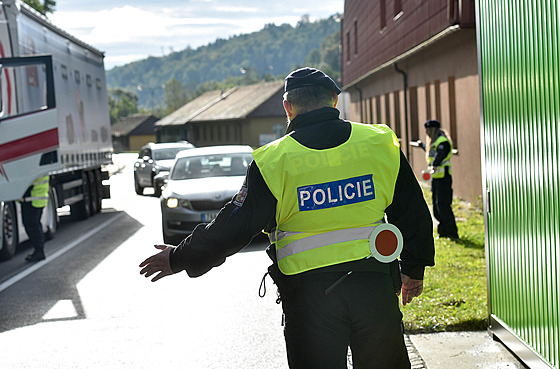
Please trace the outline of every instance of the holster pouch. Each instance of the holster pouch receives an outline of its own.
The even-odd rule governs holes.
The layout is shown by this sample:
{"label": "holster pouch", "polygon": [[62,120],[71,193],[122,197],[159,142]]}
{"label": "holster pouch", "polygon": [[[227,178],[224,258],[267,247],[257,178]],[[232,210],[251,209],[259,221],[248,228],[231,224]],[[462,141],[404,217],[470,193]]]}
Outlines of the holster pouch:
{"label": "holster pouch", "polygon": [[299,281],[299,276],[288,276],[283,274],[280,270],[278,266],[276,252],[274,244],[267,246],[266,252],[269,257],[273,263],[268,268],[268,273],[273,280],[276,285],[278,289],[279,299],[286,299],[288,292],[297,286]]}
{"label": "holster pouch", "polygon": [[396,260],[390,263],[390,273],[394,288],[395,288],[395,292],[397,293],[401,290],[402,286],[402,282],[400,270],[400,265],[398,260]]}

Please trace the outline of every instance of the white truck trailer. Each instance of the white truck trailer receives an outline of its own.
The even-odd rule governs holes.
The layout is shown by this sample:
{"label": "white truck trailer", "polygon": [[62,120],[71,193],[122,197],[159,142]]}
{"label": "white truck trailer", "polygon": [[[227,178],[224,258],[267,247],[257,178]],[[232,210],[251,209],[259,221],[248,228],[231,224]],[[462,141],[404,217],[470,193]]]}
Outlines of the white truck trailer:
{"label": "white truck trailer", "polygon": [[28,237],[23,229],[19,201],[35,179],[46,175],[50,177],[49,202],[43,213],[44,230],[49,237],[55,232],[58,222],[57,208],[69,205],[72,218],[84,219],[100,211],[102,198],[109,198],[109,187],[103,181],[109,178],[105,166],[111,163],[112,149],[103,53],[56,27],[42,15],[18,0],[0,0],[0,217],[0,259],[9,259],[15,252],[17,245]]}

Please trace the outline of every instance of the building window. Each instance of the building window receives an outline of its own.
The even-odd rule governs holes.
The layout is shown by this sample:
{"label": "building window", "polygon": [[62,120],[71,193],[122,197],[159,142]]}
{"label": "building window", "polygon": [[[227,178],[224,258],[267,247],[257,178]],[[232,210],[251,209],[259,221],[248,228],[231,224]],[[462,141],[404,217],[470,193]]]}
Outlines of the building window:
{"label": "building window", "polygon": [[401,138],[401,118],[400,120],[401,115],[400,104],[400,91],[395,91],[393,92],[394,104],[394,129],[395,133],[398,138]]}
{"label": "building window", "polygon": [[275,138],[279,138],[283,136],[285,132],[285,125],[283,124],[274,124],[272,128],[273,134],[277,137]]}
{"label": "building window", "polygon": [[378,94],[375,99],[375,118],[374,123],[381,123],[381,98]]}
{"label": "building window", "polygon": [[440,83],[439,79],[434,82],[435,96],[435,110],[436,119],[441,122],[441,98]]}
{"label": "building window", "polygon": [[417,88],[418,87],[414,86],[409,88],[410,119],[411,135],[411,141],[417,141],[420,137],[419,122],[418,113],[418,97]]}
{"label": "building window", "polygon": [[230,140],[230,127],[228,124],[225,128],[225,136],[226,142],[229,142]]}
{"label": "building window", "polygon": [[450,133],[453,143],[454,149],[458,149],[457,124],[456,100],[455,91],[455,80],[454,76],[450,76],[448,79],[449,108],[450,129]]}
{"label": "building window", "polygon": [[358,54],[358,31],[357,20],[354,20],[354,53],[355,55]]}
{"label": "building window", "polygon": [[381,0],[379,1],[380,9],[379,13],[380,21],[380,29],[379,27],[380,33],[383,33],[385,31],[386,27],[386,0]]}
{"label": "building window", "polygon": [[391,118],[390,99],[390,93],[386,93],[384,96],[384,100],[385,116],[385,121],[384,123],[391,127],[391,123],[390,116]]}
{"label": "building window", "polygon": [[426,117],[427,119],[431,119],[432,114],[431,113],[431,86],[429,82],[425,84],[425,95],[426,113]]}
{"label": "building window", "polygon": [[350,49],[350,33],[348,30],[346,33],[346,60],[349,61],[350,61],[350,54],[351,56]]}
{"label": "building window", "polygon": [[396,21],[403,15],[402,2],[401,0],[394,0],[394,10],[393,14],[394,14],[393,20]]}

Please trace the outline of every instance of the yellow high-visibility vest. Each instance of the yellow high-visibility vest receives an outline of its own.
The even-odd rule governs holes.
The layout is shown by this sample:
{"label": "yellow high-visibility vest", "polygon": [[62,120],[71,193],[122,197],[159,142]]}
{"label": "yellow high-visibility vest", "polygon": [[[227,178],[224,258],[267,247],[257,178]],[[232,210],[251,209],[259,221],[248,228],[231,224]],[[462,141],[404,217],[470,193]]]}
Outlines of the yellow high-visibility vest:
{"label": "yellow high-visibility vest", "polygon": [[24,201],[31,202],[32,206],[36,208],[41,208],[46,206],[48,202],[49,182],[49,176],[45,176],[37,179],[32,183],[32,187],[31,191],[30,196],[23,199]]}
{"label": "yellow high-visibility vest", "polygon": [[441,162],[439,166],[435,168],[434,172],[431,177],[436,179],[440,178],[444,178],[445,174],[445,168],[448,167],[449,174],[451,175],[451,164],[450,160],[452,156],[453,147],[451,141],[444,135],[440,135],[435,141],[431,143],[430,148],[428,160],[428,166],[431,166],[435,158],[436,152],[437,152],[437,148],[440,144],[444,142],[448,142],[450,146],[449,152],[442,162]]}
{"label": "yellow high-visibility vest", "polygon": [[370,257],[369,237],[374,227],[383,220],[386,209],[392,202],[396,180],[400,165],[400,151],[398,139],[387,125],[368,125],[352,122],[351,136],[345,143],[333,148],[317,150],[302,146],[289,134],[254,151],[253,156],[268,186],[278,202],[276,212],[277,229],[269,235],[276,248],[279,268],[284,274],[291,275],[318,268]]}

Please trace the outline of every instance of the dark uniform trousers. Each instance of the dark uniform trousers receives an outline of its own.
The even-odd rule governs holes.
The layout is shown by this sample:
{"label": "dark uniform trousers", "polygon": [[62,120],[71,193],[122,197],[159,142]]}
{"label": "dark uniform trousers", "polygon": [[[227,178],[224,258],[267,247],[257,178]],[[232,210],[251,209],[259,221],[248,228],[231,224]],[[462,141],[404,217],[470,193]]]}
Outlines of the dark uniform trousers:
{"label": "dark uniform trousers", "polygon": [[283,310],[285,315],[285,325],[284,332],[287,349],[288,362],[291,369],[338,369],[347,368],[347,351],[351,348],[353,369],[405,369],[411,366],[404,341],[402,319],[394,286],[391,277],[387,274],[372,272],[354,272],[326,296],[325,291],[329,287],[344,274],[331,272],[307,275],[299,279],[297,285],[282,295]]}
{"label": "dark uniform trousers", "polygon": [[31,202],[22,202],[21,206],[22,210],[22,218],[24,227],[29,238],[35,250],[43,250],[44,246],[44,237],[40,220],[43,212],[43,207],[39,208],[33,207]]}
{"label": "dark uniform trousers", "polygon": [[451,207],[453,195],[452,188],[452,176],[446,173],[443,178],[435,179],[432,180],[432,185],[433,207],[434,216],[439,223],[438,226],[438,234],[443,237],[449,237],[458,238],[458,232],[454,215]]}

